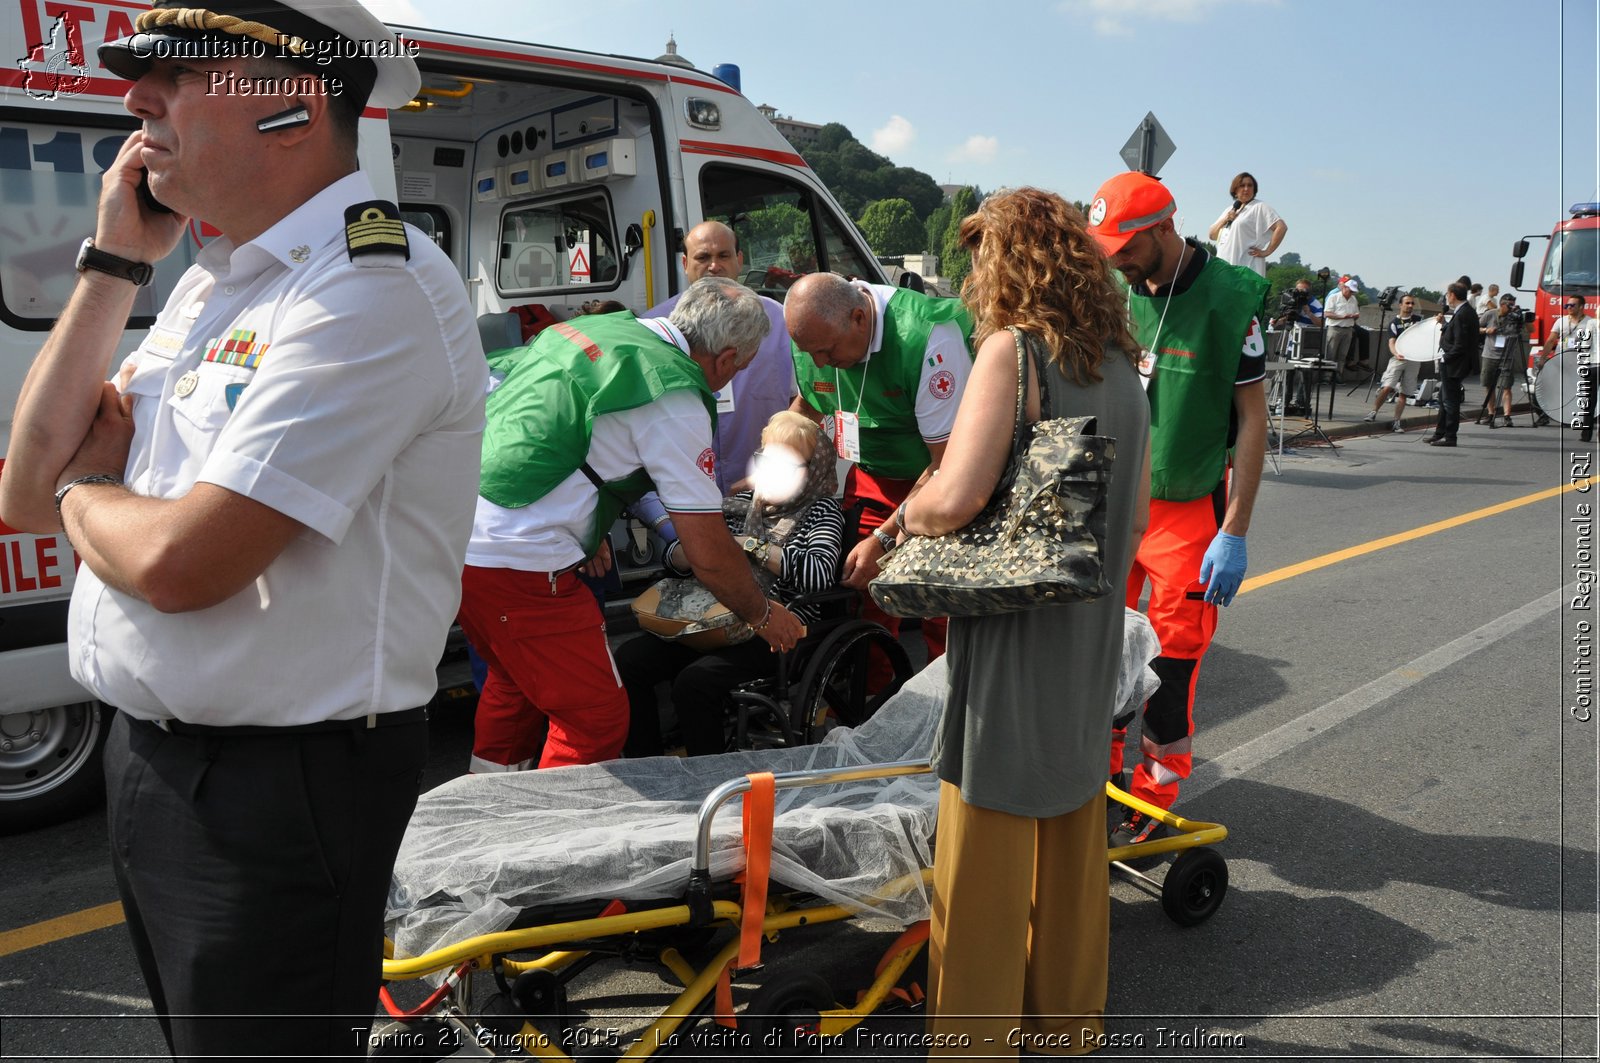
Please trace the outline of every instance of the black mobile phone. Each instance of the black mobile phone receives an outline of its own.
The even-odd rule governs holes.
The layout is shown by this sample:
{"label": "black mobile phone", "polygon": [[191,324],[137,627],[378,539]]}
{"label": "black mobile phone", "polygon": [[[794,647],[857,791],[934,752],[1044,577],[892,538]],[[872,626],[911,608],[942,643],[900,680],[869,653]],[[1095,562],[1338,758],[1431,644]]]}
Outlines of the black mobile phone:
{"label": "black mobile phone", "polygon": [[138,186],[138,192],[140,199],[145,207],[153,212],[168,214],[173,213],[172,209],[163,204],[155,198],[150,189],[148,170],[142,171]]}

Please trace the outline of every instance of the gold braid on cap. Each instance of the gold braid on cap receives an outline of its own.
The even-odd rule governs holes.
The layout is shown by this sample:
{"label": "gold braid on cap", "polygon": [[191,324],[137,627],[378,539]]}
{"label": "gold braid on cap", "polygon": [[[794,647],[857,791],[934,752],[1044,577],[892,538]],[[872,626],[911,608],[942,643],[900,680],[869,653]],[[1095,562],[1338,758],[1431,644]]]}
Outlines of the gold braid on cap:
{"label": "gold braid on cap", "polygon": [[307,49],[307,42],[302,38],[282,33],[262,23],[219,14],[200,8],[165,8],[143,11],[135,21],[135,30],[145,32],[157,27],[172,26],[198,32],[219,32],[249,37],[299,56]]}

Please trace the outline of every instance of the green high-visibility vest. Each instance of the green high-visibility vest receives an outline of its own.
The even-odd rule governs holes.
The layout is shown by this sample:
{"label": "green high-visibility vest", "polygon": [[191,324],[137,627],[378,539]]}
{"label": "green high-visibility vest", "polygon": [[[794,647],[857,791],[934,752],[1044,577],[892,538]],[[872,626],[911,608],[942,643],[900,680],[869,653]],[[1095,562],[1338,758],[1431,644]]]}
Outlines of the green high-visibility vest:
{"label": "green high-visibility vest", "polygon": [[[502,508],[519,509],[542,498],[586,463],[596,417],[646,406],[672,391],[693,390],[700,396],[715,428],[715,399],[699,366],[674,345],[637,321],[630,311],[588,316],[548,327],[530,344],[490,356],[491,373],[504,379],[487,397],[479,494]],[[585,549],[591,553],[623,507],[654,488],[643,469],[601,489],[595,522]]]}
{"label": "green high-visibility vest", "polygon": [[948,322],[960,328],[969,361],[972,329],[971,317],[960,300],[936,298],[907,289],[898,289],[889,299],[883,323],[882,348],[850,368],[818,367],[807,353],[794,351],[798,390],[808,403],[827,416],[843,409],[860,415],[861,469],[897,479],[915,479],[928,467],[931,457],[916,422],[915,405],[930,334],[935,325]]}
{"label": "green high-visibility vest", "polygon": [[1252,318],[1262,305],[1269,284],[1264,277],[1211,256],[1190,288],[1172,298],[1136,296],[1130,300],[1134,335],[1147,351],[1155,342],[1155,372],[1147,393],[1151,407],[1151,497],[1172,501],[1187,501],[1212,493],[1224,475],[1227,459],[1227,438],[1243,344]]}

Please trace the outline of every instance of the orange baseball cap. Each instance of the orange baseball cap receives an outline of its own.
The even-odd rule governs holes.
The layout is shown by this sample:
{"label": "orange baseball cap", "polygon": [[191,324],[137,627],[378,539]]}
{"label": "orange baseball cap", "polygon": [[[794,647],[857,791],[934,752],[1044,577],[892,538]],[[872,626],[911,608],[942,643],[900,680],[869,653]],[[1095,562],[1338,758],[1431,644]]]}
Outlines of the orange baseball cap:
{"label": "orange baseball cap", "polygon": [[1129,171],[1114,176],[1101,186],[1092,202],[1088,213],[1089,231],[1097,240],[1107,256],[1115,255],[1139,231],[1153,226],[1175,214],[1175,201],[1170,191],[1157,179],[1138,171]]}

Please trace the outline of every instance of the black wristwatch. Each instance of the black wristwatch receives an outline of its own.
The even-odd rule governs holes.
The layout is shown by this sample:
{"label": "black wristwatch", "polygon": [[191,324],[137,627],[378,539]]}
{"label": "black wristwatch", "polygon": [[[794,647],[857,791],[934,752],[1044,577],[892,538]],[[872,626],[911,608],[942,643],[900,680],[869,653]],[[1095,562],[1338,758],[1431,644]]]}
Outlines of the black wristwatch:
{"label": "black wristwatch", "polygon": [[132,282],[138,286],[148,285],[153,278],[154,268],[152,264],[132,261],[95,248],[92,237],[83,240],[75,265],[78,272],[93,270]]}

